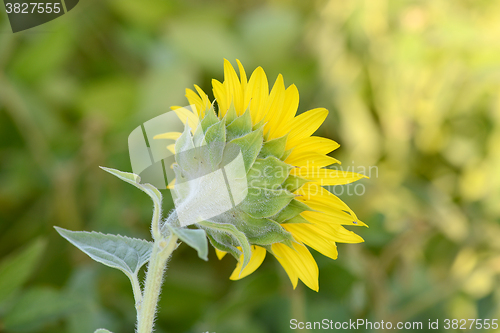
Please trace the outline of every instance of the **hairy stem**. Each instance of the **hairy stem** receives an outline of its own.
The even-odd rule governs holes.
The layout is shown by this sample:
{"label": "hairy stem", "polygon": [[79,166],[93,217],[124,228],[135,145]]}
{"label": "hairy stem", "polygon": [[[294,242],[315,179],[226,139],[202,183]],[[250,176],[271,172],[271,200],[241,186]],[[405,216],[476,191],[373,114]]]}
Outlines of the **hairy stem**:
{"label": "hairy stem", "polygon": [[161,206],[155,202],[154,205],[154,210],[153,214],[151,230],[153,238],[155,241],[161,239],[160,225],[161,213]]}
{"label": "hairy stem", "polygon": [[163,276],[167,261],[177,244],[177,236],[171,235],[167,238],[156,239],[154,244],[147,271],[143,300],[139,307],[138,314],[137,333],[149,333],[153,332],[153,328],[157,304],[163,279]]}
{"label": "hairy stem", "polygon": [[141,303],[142,303],[142,292],[141,287],[138,281],[137,276],[131,277],[133,276],[129,276],[130,281],[131,281],[135,303],[136,310],[139,311]]}

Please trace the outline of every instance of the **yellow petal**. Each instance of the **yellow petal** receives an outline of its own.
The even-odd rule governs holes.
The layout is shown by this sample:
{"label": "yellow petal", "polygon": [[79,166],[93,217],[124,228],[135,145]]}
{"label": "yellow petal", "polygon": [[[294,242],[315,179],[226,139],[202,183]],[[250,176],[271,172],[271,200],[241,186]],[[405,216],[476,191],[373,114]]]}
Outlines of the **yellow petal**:
{"label": "yellow petal", "polygon": [[194,135],[194,133],[199,123],[199,118],[197,114],[196,114],[192,111],[184,107],[180,107],[182,108],[178,108],[174,109],[174,111],[182,123],[186,124],[186,121],[189,126],[191,130],[191,131]]}
{"label": "yellow petal", "polygon": [[234,105],[237,115],[241,115],[245,111],[245,107],[243,105],[243,93],[240,82],[236,73],[232,65],[228,60],[224,59],[224,83],[227,87],[229,93],[232,97],[232,101]]}
{"label": "yellow petal", "polygon": [[216,249],[215,250],[216,254],[219,260],[221,260],[227,253],[227,252]]}
{"label": "yellow petal", "polygon": [[292,223],[290,224],[282,224],[283,227],[292,234],[295,239],[299,241],[304,243],[314,249],[326,256],[331,258],[335,260],[338,256],[337,248],[334,241],[330,240],[315,232],[309,228],[307,224],[296,224]]}
{"label": "yellow petal", "polygon": [[171,144],[167,146],[167,149],[173,154],[175,154],[175,144]]}
{"label": "yellow petal", "polygon": [[290,149],[300,143],[304,139],[312,135],[320,126],[324,121],[328,114],[328,110],[321,108],[317,108],[303,113],[293,119],[293,120],[287,142],[286,149]]}
{"label": "yellow petal", "polygon": [[310,203],[324,205],[332,208],[333,209],[341,210],[349,212],[355,219],[355,220],[359,221],[356,215],[343,201],[333,194],[316,183],[306,183],[299,189],[294,193],[298,195],[296,199],[310,206]]}
{"label": "yellow petal", "polygon": [[218,113],[219,119],[222,119],[227,111],[229,107],[231,101],[227,98],[225,86],[220,82],[217,80],[213,79],[212,82],[214,96],[217,102],[218,108]]}
{"label": "yellow petal", "polygon": [[285,99],[285,89],[283,77],[279,74],[269,96],[265,110],[264,122],[266,122],[264,128],[264,134],[267,135],[271,129],[280,126],[279,121],[280,115],[283,110],[283,106]]}
{"label": "yellow petal", "polygon": [[[335,223],[345,225],[368,226],[361,221],[355,216],[337,208],[312,201],[303,202],[308,206],[317,212],[303,212],[302,215],[304,218],[309,219],[307,216],[312,216],[312,218],[316,217],[320,219],[331,219],[331,223]],[[324,215],[317,215],[322,214]]]}
{"label": "yellow petal", "polygon": [[[241,63],[237,58],[236,61],[238,65],[240,77],[240,81],[242,90],[242,92],[245,92],[247,84],[247,77],[244,68]],[[245,110],[248,106],[249,105],[244,105]]]}
{"label": "yellow petal", "polygon": [[290,174],[304,178],[318,183],[322,186],[333,185],[342,185],[350,183],[363,178],[368,178],[367,176],[360,174],[347,171],[330,169],[318,168],[314,167],[310,168],[300,167],[302,168],[296,168],[291,170]]}
{"label": "yellow petal", "polygon": [[255,271],[261,265],[265,258],[266,254],[266,250],[262,247],[253,245],[251,248],[251,253],[252,251],[251,257],[248,263],[242,272],[241,270],[243,259],[243,253],[240,257],[236,267],[230,277],[231,280],[238,280],[243,278],[249,275]]}
{"label": "yellow petal", "polygon": [[344,228],[343,226],[314,219],[308,219],[312,224],[303,224],[308,226],[312,232],[316,233],[332,240],[339,243],[359,243],[364,242],[363,238],[355,233]]}
{"label": "yellow petal", "polygon": [[302,141],[293,148],[293,150],[289,156],[289,158],[293,158],[309,152],[315,152],[321,154],[327,154],[336,149],[340,146],[338,143],[330,139],[315,136],[311,136],[302,140]]}
{"label": "yellow petal", "polygon": [[207,94],[197,85],[193,85],[200,96],[202,101],[203,107],[203,108],[201,112],[201,117],[202,119],[205,115],[205,111],[211,107],[211,103],[209,99]]}
{"label": "yellow petal", "polygon": [[262,67],[258,67],[252,74],[249,81],[245,91],[244,98],[244,105],[248,105],[250,102],[250,107],[252,122],[253,124],[257,124],[264,117],[264,113],[269,93],[269,89],[268,84],[267,77]]}
{"label": "yellow petal", "polygon": [[316,168],[325,167],[336,163],[340,164],[340,161],[332,157],[321,154],[314,152],[308,152],[300,155],[293,155],[288,156],[285,162],[291,165],[299,167],[318,167]]}
{"label": "yellow petal", "polygon": [[176,181],[175,177],[167,186],[167,189],[171,189],[170,190],[174,189]]}
{"label": "yellow petal", "polygon": [[280,264],[282,265],[292,281],[295,289],[296,285],[296,280],[294,281],[295,277],[297,277],[313,290],[317,291],[319,290],[318,277],[319,272],[318,267],[313,257],[309,251],[304,245],[295,243],[293,245],[294,249],[292,249],[286,245],[281,243],[276,243],[272,245],[272,250]]}
{"label": "yellow petal", "polygon": [[277,123],[279,124],[270,130],[268,140],[270,140],[284,136],[286,134],[290,131],[293,120],[297,111],[298,106],[299,102],[299,95],[298,90],[295,85],[292,85],[286,89],[285,94],[285,101]]}
{"label": "yellow petal", "polygon": [[176,140],[180,137],[182,133],[178,132],[169,132],[165,133],[159,134],[153,137],[153,139],[169,139]]}
{"label": "yellow petal", "polygon": [[190,105],[194,105],[194,111],[200,118],[201,116],[201,112],[203,111],[204,107],[203,102],[200,96],[192,90],[190,89],[186,89],[186,93],[185,95]]}
{"label": "yellow petal", "polygon": [[[328,211],[306,211],[300,214],[309,221],[313,222],[317,221],[339,225],[357,225],[353,222],[356,222],[354,217],[347,213],[332,209]],[[313,209],[313,207],[322,209],[320,207],[316,206],[312,203],[309,207]]]}

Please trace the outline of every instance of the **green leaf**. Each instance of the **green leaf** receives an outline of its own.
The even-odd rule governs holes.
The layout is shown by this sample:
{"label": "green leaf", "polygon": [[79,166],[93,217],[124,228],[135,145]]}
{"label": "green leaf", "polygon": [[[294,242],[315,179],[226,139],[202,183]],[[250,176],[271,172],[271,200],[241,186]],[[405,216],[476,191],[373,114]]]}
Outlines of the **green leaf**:
{"label": "green leaf", "polygon": [[285,150],[287,139],[288,134],[279,138],[268,141],[264,143],[260,152],[259,155],[260,158],[265,158],[269,156],[274,156],[280,159],[281,159],[285,151]]}
{"label": "green leaf", "polygon": [[236,138],[249,134],[252,130],[251,116],[248,108],[243,115],[237,118],[227,126],[227,140],[230,141]]}
{"label": "green leaf", "polygon": [[246,172],[248,171],[254,162],[258,155],[261,149],[263,138],[263,127],[260,128],[248,134],[230,141],[231,144],[234,144],[239,146],[242,153]]}
{"label": "green leaf", "polygon": [[281,157],[282,160],[286,160],[291,153],[292,153],[293,149],[289,149],[288,151],[287,149]]}
{"label": "green leaf", "polygon": [[224,119],[210,126],[207,130],[205,134],[205,140],[207,143],[215,141],[221,142],[225,142],[226,140],[226,136]]}
{"label": "green leaf", "polygon": [[225,125],[228,124],[232,123],[238,116],[237,116],[233,101],[231,104],[228,109],[225,115],[223,120],[224,120]]}
{"label": "green leaf", "polygon": [[248,187],[248,193],[245,199],[238,207],[242,210],[254,217],[258,218],[269,217],[274,215],[287,206],[294,197],[294,195],[285,190],[277,190],[262,188],[256,188]]}
{"label": "green leaf", "polygon": [[263,246],[264,245],[270,245],[275,243],[279,243],[293,241],[293,236],[278,223],[272,220],[264,218],[255,218],[242,211],[239,211],[235,218],[232,219],[232,223],[247,236],[247,238],[251,244]]}
{"label": "green leaf", "polygon": [[292,175],[289,175],[287,179],[285,180],[281,186],[284,190],[285,189],[290,192],[294,192],[301,187],[301,186],[310,181],[306,179]]}
{"label": "green leaf", "polygon": [[310,208],[305,204],[294,199],[285,207],[285,208],[278,213],[276,217],[273,217],[273,220],[278,221],[276,222],[281,223],[294,217],[305,211],[312,211],[312,209]]}
{"label": "green leaf", "polygon": [[0,262],[0,303],[3,303],[8,297],[12,295],[23,285],[33,272],[42,255],[46,245],[45,241],[41,239],[37,239],[21,251],[8,256]]}
{"label": "green leaf", "polygon": [[152,243],[141,239],[136,239],[123,236],[81,231],[72,231],[57,227],[55,228],[59,234],[96,261],[108,266],[119,269],[125,273],[132,281],[137,278],[137,274],[140,268],[149,260],[153,245]]}
{"label": "green leaf", "polygon": [[26,291],[17,298],[13,306],[6,314],[3,323],[8,331],[13,330],[35,330],[39,327],[49,322],[57,320],[67,313],[73,310],[79,303],[79,299],[74,299],[54,289],[43,287],[37,287]]}
{"label": "green leaf", "polygon": [[141,177],[133,173],[125,172],[110,168],[100,166],[100,168],[109,173],[128,183],[133,185],[141,190],[150,196],[154,203],[158,208],[161,207],[162,198],[162,194],[160,192],[157,188],[150,184],[140,184]]}
{"label": "green leaf", "polygon": [[247,175],[248,185],[251,187],[261,187],[268,188],[277,189],[284,181],[288,176],[290,171],[293,167],[273,156],[269,156],[264,159],[257,158],[252,167],[249,171]]}
{"label": "green leaf", "polygon": [[311,224],[311,222],[310,222],[306,219],[300,215],[296,215],[296,216],[281,223],[289,224],[298,223],[308,224]]}
{"label": "green leaf", "polygon": [[237,240],[238,244],[242,249],[244,260],[242,264],[243,269],[247,265],[251,255],[251,250],[250,245],[247,238],[244,233],[238,230],[234,225],[230,224],[225,224],[217,223],[206,221],[202,221],[198,223],[198,224],[206,228],[227,234]]}
{"label": "green leaf", "polygon": [[219,121],[219,120],[214,110],[213,105],[212,106],[206,113],[205,116],[201,122],[202,127],[205,132],[210,126],[211,126]]}
{"label": "green leaf", "polygon": [[221,233],[217,231],[212,231],[206,227],[207,236],[212,246],[217,249],[221,251],[229,253],[238,261],[242,252],[236,248],[233,244],[233,238],[226,234]]}
{"label": "green leaf", "polygon": [[189,126],[186,124],[183,132],[180,137],[176,140],[175,147],[175,159],[178,165],[187,173],[191,175],[196,173],[198,170],[198,165],[197,158],[196,154],[198,153],[194,146],[193,140]]}
{"label": "green leaf", "polygon": [[208,245],[206,233],[203,229],[193,229],[173,227],[168,224],[166,224],[173,234],[177,235],[181,241],[185,242],[188,245],[197,251],[200,258],[206,261],[208,260]]}
{"label": "green leaf", "polygon": [[211,167],[214,171],[220,163],[222,159],[223,154],[226,140],[226,133],[224,120],[222,120],[208,128],[205,135],[205,141],[207,145],[205,147],[201,147],[200,149],[203,156],[203,159],[209,161]]}

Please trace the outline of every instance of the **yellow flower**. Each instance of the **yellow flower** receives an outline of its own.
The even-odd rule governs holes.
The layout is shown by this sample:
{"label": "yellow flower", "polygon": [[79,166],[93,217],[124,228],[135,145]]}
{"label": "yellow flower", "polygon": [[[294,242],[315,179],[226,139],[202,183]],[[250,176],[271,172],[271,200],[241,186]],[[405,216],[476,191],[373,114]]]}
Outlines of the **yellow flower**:
{"label": "yellow flower", "polygon": [[[212,80],[213,92],[218,108],[218,119],[222,120],[230,108],[234,107],[237,116],[241,116],[249,109],[253,129],[263,127],[263,143],[286,137],[286,153],[281,157],[282,161],[294,167],[289,174],[289,179],[306,179],[293,189],[294,199],[311,209],[302,211],[292,224],[288,219],[279,224],[293,236],[294,242],[287,244],[283,242],[276,242],[267,247],[251,244],[252,256],[242,271],[243,261],[243,253],[230,279],[235,280],[240,279],[252,273],[260,266],[268,252],[272,253],[283,267],[295,288],[299,279],[312,289],[318,292],[318,267],[307,246],[333,259],[338,255],[336,243],[355,243],[364,242],[361,237],[343,227],[343,225],[366,226],[345,203],[321,186],[347,184],[366,176],[350,172],[324,168],[332,164],[340,162],[327,154],[339,147],[335,141],[325,138],[312,135],[326,119],[328,112],[325,108],[313,109],[296,116],[299,100],[299,94],[295,84],[285,88],[283,78],[280,74],[270,92],[266,75],[262,67],[257,67],[248,80],[242,64],[237,60],[239,71],[239,78],[229,61],[224,60],[224,82]],[[212,105],[204,91],[195,85],[196,92],[186,88],[186,96],[190,104],[195,106],[195,110],[199,118],[203,119]],[[227,253],[216,249],[217,254],[220,259]]]}

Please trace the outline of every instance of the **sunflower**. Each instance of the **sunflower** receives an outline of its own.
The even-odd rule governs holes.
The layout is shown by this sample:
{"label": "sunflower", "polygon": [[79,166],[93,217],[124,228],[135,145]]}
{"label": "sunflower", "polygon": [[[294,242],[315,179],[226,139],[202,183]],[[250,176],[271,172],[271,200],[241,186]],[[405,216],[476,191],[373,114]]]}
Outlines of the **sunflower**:
{"label": "sunflower", "polygon": [[[191,123],[191,129],[187,124],[185,133],[167,134],[157,137],[176,139],[176,144],[168,146],[170,150],[182,150],[182,144],[196,142],[197,133],[210,137],[217,137],[219,141],[238,145],[243,155],[249,188],[245,201],[223,216],[197,224],[199,228],[204,229],[220,260],[229,252],[239,260],[229,279],[238,280],[254,272],[263,262],[268,251],[276,258],[285,270],[295,289],[299,279],[312,290],[318,291],[318,267],[308,248],[312,248],[330,258],[336,259],[338,255],[336,243],[358,243],[364,241],[360,236],[344,228],[344,225],[366,226],[343,201],[322,186],[349,184],[366,176],[359,174],[325,167],[341,162],[327,155],[340,146],[335,141],[313,135],[329,114],[325,108],[312,109],[296,116],[300,95],[295,84],[286,88],[281,73],[277,78],[270,92],[267,78],[263,68],[257,67],[248,80],[242,64],[238,60],[239,78],[230,61],[224,60],[224,81],[212,80],[214,104],[201,88],[195,85],[195,90],[186,89],[186,96],[200,123],[184,119],[185,124]],[[177,161],[176,175],[184,177],[193,168],[185,163],[200,163],[187,161]],[[266,173],[265,170],[281,170],[281,173]],[[180,107],[171,107],[176,111]]]}

